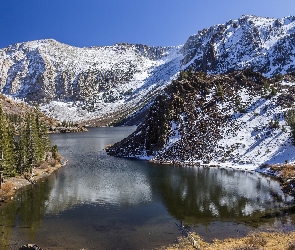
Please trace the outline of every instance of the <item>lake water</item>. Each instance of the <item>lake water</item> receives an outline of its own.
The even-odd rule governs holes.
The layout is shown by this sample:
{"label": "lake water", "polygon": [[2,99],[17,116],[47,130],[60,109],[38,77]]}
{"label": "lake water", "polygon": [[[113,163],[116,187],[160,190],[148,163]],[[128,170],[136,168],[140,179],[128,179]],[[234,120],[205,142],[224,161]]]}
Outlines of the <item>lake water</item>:
{"label": "lake water", "polygon": [[23,244],[34,243],[45,249],[150,249],[173,243],[182,234],[177,225],[181,224],[194,230],[208,241],[219,238],[243,236],[252,230],[275,228],[286,231],[295,229],[295,209],[288,202],[292,199],[283,194],[278,183],[270,178],[251,172],[235,171],[231,169],[184,167],[154,164],[143,161],[109,157],[102,149],[107,145],[118,141],[134,131],[135,127],[118,127],[116,128],[92,128],[86,133],[54,134],[50,136],[53,143],[59,145],[59,152],[68,160],[68,164],[43,181],[20,192],[14,201],[0,206],[0,249],[16,249]]}

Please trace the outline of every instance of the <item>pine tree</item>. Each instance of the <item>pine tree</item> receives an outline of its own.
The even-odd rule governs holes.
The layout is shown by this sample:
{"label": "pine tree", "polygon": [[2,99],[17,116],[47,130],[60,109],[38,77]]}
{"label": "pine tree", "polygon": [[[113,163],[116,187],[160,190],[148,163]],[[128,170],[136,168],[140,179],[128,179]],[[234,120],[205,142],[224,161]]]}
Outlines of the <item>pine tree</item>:
{"label": "pine tree", "polygon": [[19,136],[19,140],[17,144],[17,172],[20,174],[22,174],[27,171],[28,166],[27,165],[27,157],[28,159],[27,152],[27,146],[28,148],[27,141],[25,135],[24,122],[21,122],[20,127]]}
{"label": "pine tree", "polygon": [[45,153],[50,150],[50,140],[47,132],[47,128],[43,118],[42,120],[42,116],[41,113],[38,108],[35,120],[36,124],[38,139],[37,141],[38,145],[37,150],[38,160],[39,162],[43,160],[44,158]]}
{"label": "pine tree", "polygon": [[34,115],[30,114],[28,116],[27,114],[26,121],[25,136],[27,141],[27,153],[28,157],[27,162],[29,169],[30,172],[32,172],[32,167],[36,166],[39,161],[38,155],[39,147],[39,140],[38,133],[37,129]]}
{"label": "pine tree", "polygon": [[[38,108],[37,109],[36,113],[27,114],[23,119],[19,116],[9,115],[9,116],[5,114],[0,103],[0,170],[3,171],[4,176],[8,177],[13,176],[17,173],[22,174],[26,172],[32,172],[32,168],[35,167],[43,161],[47,151],[51,151],[55,159],[57,158],[58,154],[57,146],[51,147],[46,125],[42,114]],[[15,132],[14,124],[12,126],[12,121],[19,121],[19,132],[18,141],[14,140]]]}
{"label": "pine tree", "polygon": [[5,114],[2,108],[2,105],[0,105],[0,168],[3,172],[4,176],[14,176],[15,174],[15,154],[14,156],[15,151],[14,134],[13,136],[12,126],[9,126],[9,124]]}

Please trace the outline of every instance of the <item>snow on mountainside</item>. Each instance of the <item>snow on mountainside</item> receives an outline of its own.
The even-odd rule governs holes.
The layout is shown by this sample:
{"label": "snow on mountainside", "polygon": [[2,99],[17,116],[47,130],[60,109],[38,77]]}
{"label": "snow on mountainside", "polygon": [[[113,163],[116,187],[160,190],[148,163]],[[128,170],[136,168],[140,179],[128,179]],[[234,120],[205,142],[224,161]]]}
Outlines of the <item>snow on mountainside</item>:
{"label": "snow on mountainside", "polygon": [[4,94],[23,99],[29,102],[38,102],[42,104],[41,109],[46,113],[60,120],[84,121],[107,115],[108,117],[113,115],[112,121],[124,114],[128,114],[151,100],[160,89],[178,72],[181,55],[178,47],[150,47],[143,45],[132,45],[123,43],[112,46],[84,48],[78,48],[62,44],[54,40],[42,40],[25,43],[16,44],[0,51],[0,86]]}
{"label": "snow on mountainside", "polygon": [[255,169],[263,164],[282,163],[286,162],[295,163],[294,147],[291,140],[290,129],[286,122],[286,115],[289,110],[294,108],[295,94],[295,74],[284,76],[284,81],[277,78],[266,78],[260,73],[249,70],[245,70],[223,75],[208,75],[204,73],[181,73],[178,79],[164,89],[163,93],[156,98],[145,120],[132,135],[114,145],[108,149],[109,154],[122,157],[133,157],[143,159],[148,159],[154,162],[185,164],[204,164],[224,166],[245,169]]}
{"label": "snow on mountainside", "polygon": [[273,76],[279,73],[289,73],[295,70],[294,62],[295,56],[295,35],[294,31],[295,17],[289,17],[277,19],[246,15],[237,20],[233,20],[205,29],[190,37],[183,46],[165,47],[158,47],[120,43],[110,46],[83,48],[79,48],[60,43],[54,40],[42,40],[16,44],[0,50],[0,85],[1,93],[22,99],[28,103],[39,102],[42,110],[47,114],[60,120],[68,120],[86,123],[92,125],[106,125],[130,116],[135,112],[146,105],[150,105],[157,94],[175,78],[180,70],[191,68],[211,74],[225,73],[246,68],[251,68],[262,73],[266,76]]}
{"label": "snow on mountainside", "polygon": [[235,70],[241,70],[247,68],[251,68],[262,73],[267,76],[272,76],[278,73],[285,74],[295,70],[294,62],[295,56],[295,17],[291,16],[284,18],[277,19],[273,18],[266,18],[248,15],[244,15],[239,20],[231,20],[223,24],[213,26],[208,29],[201,30],[199,33],[190,37],[182,48],[185,57],[181,63],[185,65],[192,65],[198,71],[204,71],[211,74],[229,72]]}

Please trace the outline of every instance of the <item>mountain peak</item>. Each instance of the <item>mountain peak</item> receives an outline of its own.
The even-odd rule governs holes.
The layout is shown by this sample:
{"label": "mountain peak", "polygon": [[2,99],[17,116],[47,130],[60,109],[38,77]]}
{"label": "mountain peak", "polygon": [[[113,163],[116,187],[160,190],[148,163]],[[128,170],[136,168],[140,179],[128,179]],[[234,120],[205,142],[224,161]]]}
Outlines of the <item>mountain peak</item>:
{"label": "mountain peak", "polygon": [[295,18],[291,16],[283,18],[268,18],[251,15],[244,15],[237,20],[233,20],[204,29],[189,37],[184,46],[150,46],[142,44],[118,43],[111,46],[101,46],[86,48],[80,48],[64,44],[52,39],[44,39],[12,45],[0,51],[0,88],[2,93],[24,99],[29,102],[37,101],[55,117],[61,119],[72,119],[76,121],[91,120],[102,117],[108,118],[105,113],[111,114],[115,113],[118,120],[120,115],[127,116],[151,102],[158,93],[176,77],[179,71],[192,69],[210,74],[217,74],[250,68],[261,73],[265,76],[271,76],[288,73],[295,71],[294,56],[295,58]]}

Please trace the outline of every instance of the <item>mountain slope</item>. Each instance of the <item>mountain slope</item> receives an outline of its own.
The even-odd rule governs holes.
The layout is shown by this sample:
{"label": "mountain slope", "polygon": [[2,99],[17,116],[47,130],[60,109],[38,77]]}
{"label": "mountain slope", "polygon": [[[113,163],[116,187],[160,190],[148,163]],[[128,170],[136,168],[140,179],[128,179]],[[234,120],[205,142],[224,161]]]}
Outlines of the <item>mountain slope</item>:
{"label": "mountain slope", "polygon": [[271,18],[266,18],[248,15],[244,15],[239,20],[231,20],[223,24],[213,26],[208,29],[204,29],[197,34],[190,37],[185,44],[182,49],[184,56],[182,63],[184,65],[191,65],[196,71],[203,71],[212,74],[224,73],[236,70],[241,70],[247,68],[251,68],[262,73],[266,76],[273,76],[278,73],[282,74],[289,73],[295,70],[294,62],[295,54],[295,17],[291,16],[279,19]]}
{"label": "mountain slope", "polygon": [[270,79],[251,70],[245,70],[223,75],[210,75],[203,73],[181,73],[178,79],[172,82],[154,102],[144,122],[140,124],[135,132],[127,138],[107,149],[110,155],[125,157],[132,157],[152,160],[153,162],[187,164],[205,164],[227,166],[233,166],[237,168],[243,168],[254,169],[263,164],[290,162],[295,162],[294,152],[295,148],[291,142],[290,129],[287,125],[285,119],[287,111],[293,107],[295,98],[295,75],[285,75],[283,81],[279,81],[274,78]]}
{"label": "mountain slope", "polygon": [[[278,74],[290,73],[295,70],[294,62],[295,56],[295,16],[277,19],[245,15],[237,20],[231,20],[223,24],[216,25],[192,35],[183,46],[159,47],[136,44],[119,43],[112,46],[79,48],[60,43],[51,39],[16,44],[0,50],[0,93],[22,99],[29,103],[39,102],[43,112],[57,119],[79,122],[89,125],[106,125],[119,122],[123,119],[127,118],[140,109],[146,110],[145,105],[149,106],[160,91],[175,79],[180,70],[187,70],[191,68],[211,74],[219,74],[247,68],[251,68],[269,77]],[[132,117],[144,117],[140,115]],[[133,119],[135,123],[139,122]]]}
{"label": "mountain slope", "polygon": [[42,104],[42,110],[51,115],[61,120],[67,120],[82,121],[104,116],[105,114],[128,113],[152,99],[155,95],[179,69],[180,56],[178,47],[149,47],[144,45],[116,44],[114,46],[83,48],[78,48],[59,43],[53,40],[41,40],[26,43],[16,44],[0,51],[0,66],[1,70],[0,81],[0,86],[4,94],[23,99],[28,102],[38,102]]}
{"label": "mountain slope", "polygon": [[0,95],[0,104],[2,107],[5,114],[9,121],[14,127],[16,133],[18,134],[21,123],[25,117],[29,114],[37,114],[42,117],[42,121],[43,119],[49,133],[82,132],[87,131],[87,129],[79,124],[75,124],[67,123],[63,122],[61,123],[55,119],[47,116],[43,114],[35,107],[30,106],[25,103],[20,101],[16,101],[1,94]]}

